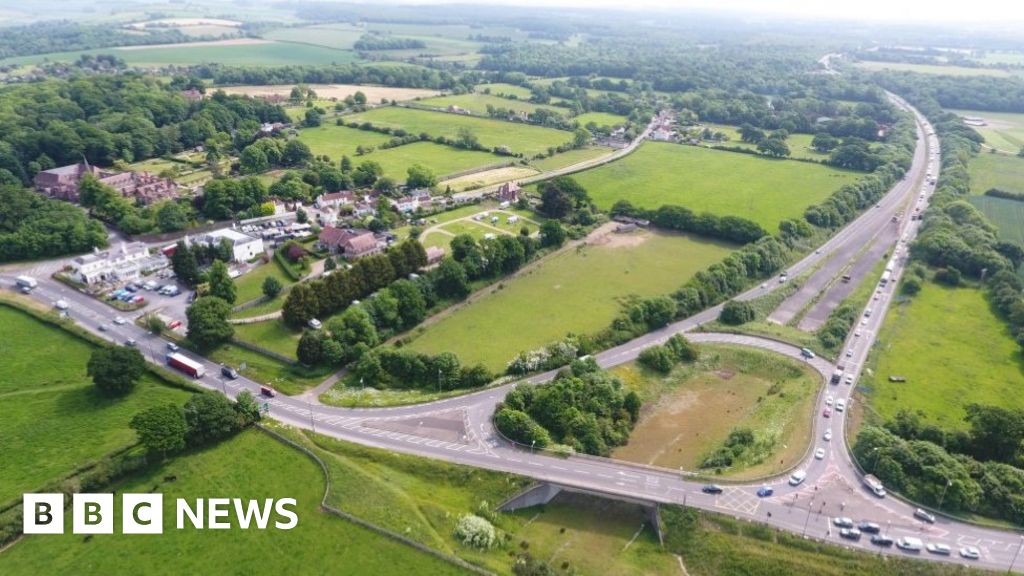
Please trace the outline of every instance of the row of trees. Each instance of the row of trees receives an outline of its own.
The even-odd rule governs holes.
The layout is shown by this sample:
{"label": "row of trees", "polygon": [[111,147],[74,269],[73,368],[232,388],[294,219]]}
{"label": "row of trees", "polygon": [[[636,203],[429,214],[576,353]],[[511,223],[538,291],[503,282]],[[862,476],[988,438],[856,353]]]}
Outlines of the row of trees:
{"label": "row of trees", "polygon": [[192,395],[182,407],[172,404],[155,406],[136,414],[130,422],[130,427],[135,430],[140,441],[150,453],[164,457],[187,448],[197,448],[223,440],[261,419],[260,407],[250,392],[242,390],[235,403],[217,392],[205,391]]}
{"label": "row of trees", "polygon": [[745,245],[769,234],[756,222],[738,216],[720,216],[706,212],[697,214],[685,207],[674,205],[664,205],[654,210],[638,208],[627,200],[619,200],[611,207],[611,215],[647,219],[660,228],[691,233]]}
{"label": "row of trees", "polygon": [[406,350],[378,349],[364,354],[352,367],[349,382],[352,385],[394,389],[411,389],[416,388],[440,392],[457,389],[476,388],[486,385],[495,377],[484,365],[463,366],[455,355],[449,352],[443,352],[434,356]]}

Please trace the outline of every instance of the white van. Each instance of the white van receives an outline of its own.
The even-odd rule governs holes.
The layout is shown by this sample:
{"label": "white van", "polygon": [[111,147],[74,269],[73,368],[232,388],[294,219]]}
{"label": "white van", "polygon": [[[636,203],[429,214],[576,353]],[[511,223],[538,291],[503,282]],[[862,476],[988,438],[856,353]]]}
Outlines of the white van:
{"label": "white van", "polygon": [[805,480],[806,476],[806,471],[802,470],[797,470],[790,476],[789,481],[790,486],[796,486],[800,484]]}
{"label": "white van", "polygon": [[896,545],[900,549],[912,552],[918,552],[922,549],[924,545],[921,539],[914,537],[904,537],[897,540]]}

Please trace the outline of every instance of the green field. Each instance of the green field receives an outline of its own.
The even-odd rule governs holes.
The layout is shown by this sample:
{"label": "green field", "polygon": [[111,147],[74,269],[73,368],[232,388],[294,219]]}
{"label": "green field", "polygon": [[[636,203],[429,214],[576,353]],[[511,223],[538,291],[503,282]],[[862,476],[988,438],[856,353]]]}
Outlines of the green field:
{"label": "green field", "polygon": [[263,35],[265,39],[322,46],[338,50],[352,50],[356,41],[366,32],[358,27],[346,24],[340,23],[336,24],[323,24],[275,29]]}
{"label": "green field", "polygon": [[242,304],[263,297],[262,286],[267,277],[275,277],[284,287],[294,283],[276,261],[272,259],[269,263],[260,265],[234,280],[236,291],[236,304]]}
{"label": "green field", "polygon": [[[123,573],[129,565],[138,573],[169,571],[200,574],[294,574],[300,565],[300,572],[310,574],[346,573],[357,574],[464,574],[460,568],[318,509],[326,484],[321,470],[309,457],[253,429],[208,450],[177,457],[112,487],[116,493],[163,493],[165,531],[161,535],[125,537],[101,536],[90,538],[71,534],[43,536],[27,536],[0,555],[0,572],[7,574],[37,574],[43,565],[48,573]],[[272,514],[270,528],[241,530],[233,514],[227,518],[235,529],[223,530],[173,529],[175,516],[174,502],[177,498],[222,497],[249,499],[295,498],[298,522],[294,530],[273,529],[273,521],[287,520]]]}
{"label": "green field", "polygon": [[614,127],[626,123],[629,119],[625,116],[602,112],[589,112],[573,117],[573,120],[577,121],[581,127],[585,127],[587,124],[594,123],[600,126]]}
{"label": "green field", "polygon": [[291,330],[282,321],[275,319],[260,322],[235,325],[235,338],[267,349],[295,360],[297,345],[302,332]]}
{"label": "green field", "polygon": [[[925,420],[950,429],[964,429],[964,406],[971,403],[1001,406],[1010,409],[1024,409],[1024,364],[1020,349],[1002,320],[996,316],[980,290],[971,288],[946,288],[926,281],[920,293],[889,312],[871,360],[875,363],[874,376],[863,375],[859,389],[865,392],[868,402],[868,417],[875,415],[883,420],[891,419],[901,409],[924,412]],[[889,383],[888,376],[906,377],[905,383]]]}
{"label": "green field", "polygon": [[650,296],[664,294],[682,285],[691,275],[724,257],[732,248],[726,245],[681,235],[643,232],[629,235],[609,235],[595,245],[563,251],[549,257],[527,273],[503,282],[502,288],[473,302],[425,329],[416,331],[410,347],[418,351],[433,353],[448,351],[456,353],[464,364],[483,363],[493,370],[503,370],[507,362],[520,352],[540,347],[564,337],[568,333],[585,334],[606,328],[621,308],[621,299],[629,295]]}
{"label": "green field", "polygon": [[86,373],[86,365],[94,346],[55,327],[49,326],[18,310],[0,306],[0,398],[5,408],[0,419],[0,436],[3,440],[3,464],[0,468],[0,504],[16,498],[23,492],[32,492],[49,482],[61,479],[78,466],[134,443],[136,435],[127,424],[137,412],[154,405],[169,403],[183,404],[189,393],[162,384],[147,373],[134,391],[126,397],[111,399],[98,394]]}
{"label": "green field", "polygon": [[531,165],[543,171],[555,170],[576,164],[612,153],[612,149],[607,147],[597,146],[589,147],[571,150],[549,157],[539,160],[531,161]]}
{"label": "green field", "polygon": [[658,142],[645,142],[633,153],[620,160],[574,175],[575,179],[588,190],[591,197],[600,208],[607,209],[618,200],[625,199],[640,207],[656,208],[664,204],[678,204],[697,212],[707,211],[720,216],[731,215],[751,219],[772,232],[781,220],[801,216],[807,207],[823,200],[844,184],[853,182],[859,175],[855,172],[838,170],[820,165]]}
{"label": "green field", "polygon": [[1019,65],[1024,64],[1024,53],[1018,52],[1010,52],[992,51],[986,53],[980,57],[973,57],[972,59],[985,64],[992,65],[999,65],[1004,64]]}
{"label": "green field", "polygon": [[681,365],[667,375],[657,374],[632,363],[614,368],[613,373],[639,394],[644,402],[640,420],[631,435],[629,443],[613,451],[613,458],[669,468],[698,471],[703,460],[722,445],[731,430],[737,427],[748,427],[754,432],[756,441],[725,474],[730,477],[753,478],[780,472],[798,463],[811,440],[811,417],[821,378],[815,371],[800,363],[769,352],[740,348],[704,345],[697,363]]}
{"label": "green field", "polygon": [[997,226],[1000,239],[1024,245],[1024,202],[1001,198],[985,196],[972,196],[969,201]]}
{"label": "green field", "polygon": [[1014,155],[1024,146],[1024,114],[957,109],[948,110],[961,116],[980,117],[986,122],[986,126],[970,126],[979,133],[985,138],[985,144],[998,149],[1003,152]]}
{"label": "green field", "polygon": [[1024,193],[1024,158],[999,154],[983,152],[971,158],[968,165],[968,170],[970,177],[972,194],[983,194],[987,189],[995,188],[1012,192]]}
{"label": "green field", "polygon": [[147,67],[171,65],[195,65],[205,63],[217,63],[225,65],[277,66],[281,65],[349,63],[359,60],[357,53],[304,44],[284,42],[272,43],[231,45],[204,45],[194,46],[182,45],[126,49],[108,48],[81,51],[65,52],[20,57],[3,60],[4,64],[13,63],[36,64],[46,61],[63,62],[76,60],[81,54],[113,54],[122,59],[129,65]]}
{"label": "green field", "polygon": [[[229,344],[225,344],[207,355],[211,360],[237,368],[245,364],[245,368],[238,371],[255,382],[268,385],[280,392],[289,395],[298,394],[323,382],[334,370],[329,367],[319,367],[308,369],[297,366],[291,366],[258,353]],[[294,355],[295,351],[294,346],[289,355]],[[281,350],[287,350],[282,345]]]}
{"label": "green field", "polygon": [[527,100],[532,96],[532,92],[527,88],[513,84],[501,83],[478,84],[474,89],[477,93],[483,93],[488,89],[492,95],[501,96],[514,96],[521,100]]}
{"label": "green field", "polygon": [[342,156],[348,155],[357,164],[365,158],[356,156],[356,148],[360,145],[364,147],[377,146],[389,141],[392,137],[388,135],[371,131],[367,131],[341,126],[325,124],[314,128],[305,128],[299,131],[298,139],[309,146],[314,155],[328,155],[333,162],[339,162]]}
{"label": "green field", "polygon": [[544,152],[550,147],[563,144],[572,138],[569,132],[536,126],[468,116],[395,107],[381,107],[362,113],[346,117],[348,121],[368,121],[378,126],[404,129],[412,134],[426,133],[432,136],[442,135],[452,139],[457,138],[459,129],[464,127],[472,131],[477,137],[482,145],[489,148],[505,146],[516,152],[531,155]]}
{"label": "green field", "polygon": [[418,104],[429,107],[445,109],[453,105],[472,112],[477,115],[486,116],[488,111],[486,107],[502,108],[516,112],[532,113],[538,109],[544,109],[568,116],[568,110],[549,105],[535,104],[525,100],[515,100],[479,93],[469,94],[451,95],[419,100]]}
{"label": "green field", "polygon": [[878,70],[905,71],[929,74],[956,76],[982,76],[1007,77],[1012,74],[1004,70],[989,68],[976,68],[957,66],[903,63],[871,61],[863,61],[856,64],[857,67],[873,71]]}

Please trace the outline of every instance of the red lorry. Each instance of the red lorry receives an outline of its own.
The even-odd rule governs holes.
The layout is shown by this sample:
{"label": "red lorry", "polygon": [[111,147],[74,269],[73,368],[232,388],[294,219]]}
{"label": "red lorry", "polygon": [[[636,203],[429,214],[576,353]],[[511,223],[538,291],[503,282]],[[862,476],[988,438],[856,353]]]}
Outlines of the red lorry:
{"label": "red lorry", "polygon": [[167,364],[194,378],[201,378],[205,373],[205,367],[201,364],[179,353],[171,353],[166,356]]}

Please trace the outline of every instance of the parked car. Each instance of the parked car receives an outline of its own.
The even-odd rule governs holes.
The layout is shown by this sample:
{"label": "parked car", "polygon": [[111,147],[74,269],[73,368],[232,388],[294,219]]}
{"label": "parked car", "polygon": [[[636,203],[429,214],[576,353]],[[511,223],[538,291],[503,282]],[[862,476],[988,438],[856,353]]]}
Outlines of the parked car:
{"label": "parked car", "polygon": [[847,517],[834,517],[833,520],[833,525],[839,528],[853,528],[854,524],[853,520]]}
{"label": "parked car", "polygon": [[976,560],[980,559],[980,552],[977,547],[971,546],[964,546],[959,551],[960,556],[966,559]]}
{"label": "parked car", "polygon": [[914,513],[914,517],[919,519],[927,523],[933,524],[936,520],[934,515],[931,514],[920,508],[917,508]]}
{"label": "parked car", "polygon": [[774,490],[771,486],[763,486],[757,490],[757,497],[768,497],[774,494]]}
{"label": "parked car", "polygon": [[927,552],[938,555],[945,555],[947,556],[951,554],[951,549],[948,545],[940,543],[930,543],[926,545]]}
{"label": "parked car", "polygon": [[710,485],[706,485],[702,487],[702,492],[708,494],[719,494],[723,492],[723,488],[717,485],[711,484]]}
{"label": "parked car", "polygon": [[876,534],[880,534],[880,525],[870,522],[864,522],[858,523],[857,528],[865,533]]}
{"label": "parked car", "polygon": [[308,326],[312,329],[317,330],[321,329],[322,325],[322,324],[318,319],[314,318],[313,318],[308,321]]}

